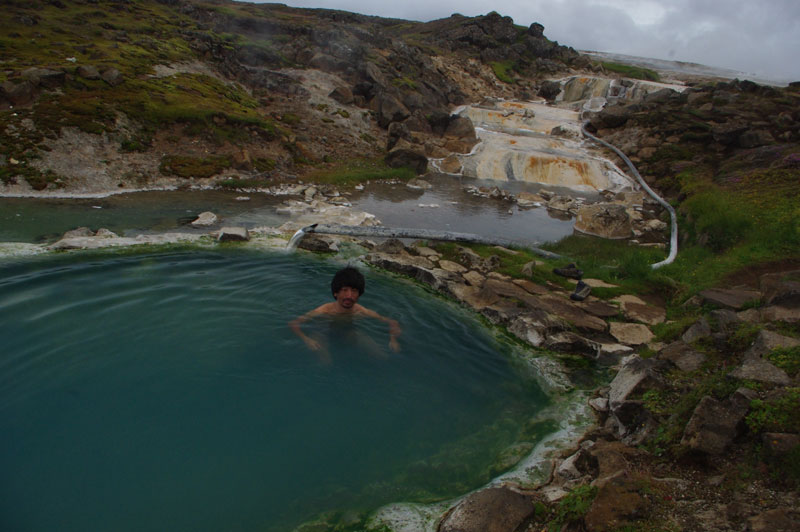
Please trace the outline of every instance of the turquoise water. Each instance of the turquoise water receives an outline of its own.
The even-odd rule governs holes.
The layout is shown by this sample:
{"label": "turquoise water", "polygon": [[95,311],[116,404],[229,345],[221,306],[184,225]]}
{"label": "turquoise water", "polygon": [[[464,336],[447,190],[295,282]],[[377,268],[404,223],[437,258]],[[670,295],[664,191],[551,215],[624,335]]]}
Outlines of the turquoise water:
{"label": "turquoise water", "polygon": [[328,344],[332,362],[325,364],[289,331],[286,320],[330,299],[329,282],[338,264],[288,255],[247,252],[179,252],[149,255],[79,255],[0,264],[0,332],[4,345],[0,362],[0,529],[34,531],[287,530],[328,510],[368,511],[388,502],[442,500],[477,488],[499,472],[497,464],[507,447],[542,437],[542,427],[528,423],[548,400],[532,379],[509,364],[508,347],[498,342],[467,313],[405,281],[367,271],[367,288],[361,303],[402,323],[401,352],[389,351],[386,325],[374,321],[334,322],[319,320],[307,329]]}

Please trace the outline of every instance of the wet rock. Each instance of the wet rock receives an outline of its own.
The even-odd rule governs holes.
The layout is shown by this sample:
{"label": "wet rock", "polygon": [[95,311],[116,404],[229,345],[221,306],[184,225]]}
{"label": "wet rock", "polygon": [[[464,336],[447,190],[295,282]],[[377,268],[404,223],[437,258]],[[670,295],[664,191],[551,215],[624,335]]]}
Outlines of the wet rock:
{"label": "wet rock", "polygon": [[191,225],[195,227],[207,227],[213,225],[217,223],[218,219],[217,215],[210,211],[206,211],[199,214],[195,220],[191,222]]}
{"label": "wet rock", "polygon": [[752,390],[741,388],[724,401],[719,401],[710,396],[705,396],[696,407],[688,424],[686,425],[681,443],[688,446],[691,450],[712,455],[717,455],[722,453],[728,448],[740,431],[740,426],[749,408],[749,403],[757,397],[757,393]]}
{"label": "wet rock", "polygon": [[[552,333],[564,329],[564,323],[541,310],[533,310],[520,313],[515,317],[511,319],[508,328],[511,333],[535,347],[539,347],[545,344],[546,339],[551,337]],[[588,349],[592,353],[593,349]]]}
{"label": "wet rock", "polygon": [[449,121],[446,129],[444,133],[445,136],[459,139],[474,140],[476,136],[474,125],[470,119],[466,117],[457,115],[452,115]]}
{"label": "wet rock", "polygon": [[219,242],[250,241],[250,236],[248,230],[244,227],[222,227],[217,238]]}
{"label": "wet rock", "polygon": [[626,123],[631,114],[631,110],[627,106],[613,105],[605,108],[593,117],[591,118],[590,123],[596,130],[620,127]]}
{"label": "wet rock", "polygon": [[534,501],[529,497],[513,490],[509,487],[504,486],[486,489],[470,494],[451,510],[442,520],[438,528],[438,532],[512,532],[518,529],[534,512]]}
{"label": "wet rock", "polygon": [[542,206],[545,202],[544,198],[539,195],[523,191],[516,195],[516,200],[517,204],[521,207],[537,207]]}
{"label": "wet rock", "polygon": [[329,253],[338,251],[338,247],[334,239],[326,235],[312,234],[307,235],[298,243],[297,248],[314,252]]}
{"label": "wet rock", "polygon": [[389,152],[385,158],[385,162],[389,167],[394,168],[406,167],[412,169],[418,175],[422,175],[427,171],[428,161],[427,157],[423,154],[417,151],[403,148],[397,148]]}
{"label": "wet rock", "polygon": [[609,366],[617,364],[624,358],[632,354],[634,350],[631,346],[615,343],[608,343],[598,342],[598,351],[596,360],[599,364]]}
{"label": "wet rock", "polygon": [[545,80],[541,85],[538,91],[538,95],[552,102],[561,92],[561,83],[557,81]]}
{"label": "wet rock", "polygon": [[595,360],[600,346],[596,342],[577,334],[567,331],[563,331],[555,333],[547,334],[542,344],[546,348],[554,351],[570,353],[578,353]]}
{"label": "wet rock", "polygon": [[578,209],[574,229],[582,233],[610,239],[623,239],[632,237],[632,225],[631,220],[624,206],[615,204],[593,204],[583,206]]}

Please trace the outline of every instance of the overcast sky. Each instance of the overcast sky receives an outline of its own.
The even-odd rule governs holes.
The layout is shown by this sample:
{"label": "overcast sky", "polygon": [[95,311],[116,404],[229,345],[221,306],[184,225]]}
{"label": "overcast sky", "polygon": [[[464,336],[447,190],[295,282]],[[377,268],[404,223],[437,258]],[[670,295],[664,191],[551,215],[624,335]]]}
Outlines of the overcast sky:
{"label": "overcast sky", "polygon": [[516,24],[526,26],[537,21],[545,27],[545,36],[573,48],[699,63],[705,65],[733,69],[765,79],[784,81],[800,80],[800,0],[458,0],[392,0],[388,2],[373,0],[281,0],[290,6],[330,8],[380,16],[425,21],[447,17],[454,13],[470,16],[483,15],[493,10],[513,18]]}

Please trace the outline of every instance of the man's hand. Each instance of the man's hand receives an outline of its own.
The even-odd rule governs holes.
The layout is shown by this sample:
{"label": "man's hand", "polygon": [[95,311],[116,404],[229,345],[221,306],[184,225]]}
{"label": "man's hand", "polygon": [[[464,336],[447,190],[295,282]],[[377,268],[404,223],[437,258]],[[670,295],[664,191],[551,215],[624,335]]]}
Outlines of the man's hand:
{"label": "man's hand", "polygon": [[317,341],[307,336],[304,336],[303,339],[308,348],[313,351],[317,351],[321,349],[321,344]]}

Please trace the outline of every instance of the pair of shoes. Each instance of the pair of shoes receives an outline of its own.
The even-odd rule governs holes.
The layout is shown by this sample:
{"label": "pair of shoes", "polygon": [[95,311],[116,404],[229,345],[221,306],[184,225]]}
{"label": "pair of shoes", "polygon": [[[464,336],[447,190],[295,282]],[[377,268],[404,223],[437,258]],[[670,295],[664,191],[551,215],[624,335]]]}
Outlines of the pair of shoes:
{"label": "pair of shoes", "polygon": [[554,268],[552,273],[566,277],[575,279],[579,279],[583,276],[583,271],[577,268],[577,266],[573,263],[571,263],[565,267],[561,268]]}
{"label": "pair of shoes", "polygon": [[575,301],[583,301],[587,297],[588,297],[591,291],[591,287],[583,281],[579,281],[576,286],[575,290],[570,296],[571,299]]}

